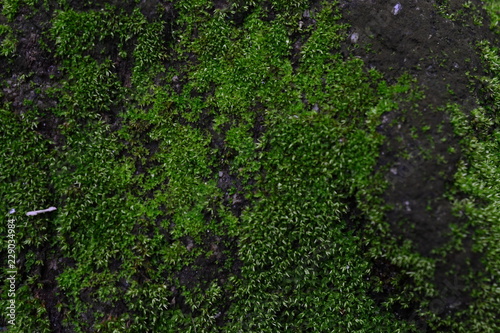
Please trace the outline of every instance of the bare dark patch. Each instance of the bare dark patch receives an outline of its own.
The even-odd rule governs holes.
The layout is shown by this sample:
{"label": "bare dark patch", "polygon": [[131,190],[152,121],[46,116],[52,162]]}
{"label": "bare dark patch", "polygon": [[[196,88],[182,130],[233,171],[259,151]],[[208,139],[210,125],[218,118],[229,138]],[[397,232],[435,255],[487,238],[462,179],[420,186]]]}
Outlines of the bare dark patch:
{"label": "bare dark patch", "polygon": [[[385,202],[393,207],[386,215],[395,236],[411,240],[416,250],[425,257],[440,258],[432,252],[450,240],[450,223],[465,224],[453,214],[451,205],[445,195],[452,185],[457,164],[461,156],[458,137],[454,136],[448,113],[439,109],[449,103],[459,103],[466,113],[478,106],[476,100],[481,99],[480,86],[471,87],[471,79],[466,73],[479,76],[485,74],[480,58],[475,49],[475,42],[482,40],[497,40],[488,29],[487,15],[483,12],[484,24],[479,26],[464,22],[453,22],[439,14],[433,1],[415,1],[401,1],[402,7],[398,14],[394,16],[394,7],[398,1],[383,2],[367,1],[341,1],[346,22],[351,25],[348,37],[343,47],[344,54],[357,56],[363,59],[367,67],[379,70],[390,83],[395,83],[402,74],[408,73],[417,80],[417,84],[424,94],[420,99],[401,103],[400,108],[385,115],[383,123],[378,131],[388,138],[382,147],[377,169],[385,170],[389,186],[384,195]],[[463,276],[470,270],[480,270],[478,266],[471,267],[467,262],[479,259],[468,246],[463,252],[451,254],[437,265],[436,284],[440,294],[447,290],[441,285],[445,274],[453,269]],[[471,298],[467,291],[461,289],[445,307],[448,313],[459,311],[469,304]],[[389,267],[385,264],[375,263],[373,274],[383,277],[382,270],[394,271],[395,267]],[[396,313],[401,312],[401,317],[411,320],[415,309],[410,309],[404,313],[396,309]],[[381,294],[382,298],[397,292],[388,288]],[[478,8],[482,8],[480,1],[474,1]]]}

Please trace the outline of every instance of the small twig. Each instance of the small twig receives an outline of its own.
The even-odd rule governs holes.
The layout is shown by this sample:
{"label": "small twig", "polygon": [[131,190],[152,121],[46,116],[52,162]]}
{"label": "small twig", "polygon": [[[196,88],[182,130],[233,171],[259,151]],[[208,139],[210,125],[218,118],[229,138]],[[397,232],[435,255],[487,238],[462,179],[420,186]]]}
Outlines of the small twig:
{"label": "small twig", "polygon": [[57,209],[56,207],[49,207],[49,208],[42,210],[31,211],[26,213],[27,216],[34,216],[41,213],[49,212],[53,211]]}

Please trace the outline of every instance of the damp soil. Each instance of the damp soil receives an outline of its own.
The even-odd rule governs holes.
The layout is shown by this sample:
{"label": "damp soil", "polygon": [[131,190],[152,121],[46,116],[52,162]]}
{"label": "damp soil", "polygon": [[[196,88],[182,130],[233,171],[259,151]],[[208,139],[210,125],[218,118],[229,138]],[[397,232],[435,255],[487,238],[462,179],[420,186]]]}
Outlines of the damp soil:
{"label": "damp soil", "polygon": [[[485,74],[481,61],[477,54],[475,44],[481,40],[499,41],[490,31],[486,13],[481,10],[482,26],[471,24],[471,18],[465,17],[460,21],[451,21],[438,12],[435,1],[404,0],[398,14],[394,15],[395,1],[352,0],[340,2],[345,23],[350,25],[348,37],[341,48],[346,57],[358,56],[365,62],[367,70],[374,68],[381,72],[389,83],[395,83],[401,75],[407,73],[416,80],[415,86],[422,92],[422,98],[401,103],[400,108],[385,114],[379,130],[387,139],[381,150],[377,168],[386,175],[389,185],[383,197],[391,207],[386,216],[396,237],[412,240],[416,250],[425,256],[434,257],[434,251],[448,241],[449,224],[454,223],[465,223],[452,213],[451,205],[445,196],[451,185],[458,161],[461,157],[458,140],[453,133],[448,114],[440,108],[449,103],[459,103],[466,112],[472,110],[483,97],[480,83],[472,77]],[[0,72],[4,80],[1,86],[3,102],[12,103],[18,113],[25,113],[31,105],[36,105],[40,116],[37,131],[56,146],[64,146],[65,140],[58,128],[64,122],[49,112],[57,103],[45,92],[60,80],[59,62],[50,51],[53,47],[45,34],[55,7],[41,10],[36,13],[23,12],[11,23],[18,37],[17,56],[7,61],[0,62]],[[211,282],[224,283],[229,274],[238,274],[241,264],[236,258],[235,240],[209,235],[200,245],[184,238],[185,247],[200,247],[213,252],[212,257],[196,259],[195,265],[180,270],[178,278],[183,286],[207,285]],[[40,287],[32,292],[45,305],[54,332],[64,332],[62,322],[64,315],[56,308],[61,299],[56,279],[65,267],[71,267],[71,261],[58,255],[57,248],[35,249],[46,264],[39,267]],[[454,266],[459,276],[473,269],[480,270],[479,260],[469,247],[463,252],[451,254],[439,263],[436,278],[437,285],[444,283],[444,274]],[[226,193],[233,192],[237,193],[226,197],[225,204],[238,216],[249,203],[238,194],[243,192],[243,183],[227,169],[220,170],[219,187]],[[153,20],[158,16],[156,3],[166,7],[172,18],[176,16],[172,6],[162,1],[143,2],[140,9],[148,19]],[[375,261],[373,273],[385,282],[398,272],[396,267],[387,262]],[[470,300],[470,296],[461,290],[445,305],[447,311],[457,311],[464,308]],[[133,61],[129,59],[117,63],[117,73],[125,86],[129,80]],[[106,305],[95,304],[94,308],[116,316],[126,310],[125,306],[105,309]],[[380,303],[398,290],[387,286],[383,292],[373,296]],[[189,313],[177,290],[173,290],[172,302]],[[214,135],[212,145],[225,153],[223,138]],[[399,317],[409,319],[413,311],[394,308]],[[296,35],[293,46],[298,49],[307,35]],[[256,139],[265,130],[261,123],[256,123],[254,130]],[[307,10],[303,19],[305,25],[315,23]],[[116,125],[116,113],[110,112],[104,118]],[[73,6],[80,6],[80,10],[91,9],[82,3],[73,0]],[[215,0],[214,8],[225,8],[227,3]],[[125,12],[131,12],[130,2],[123,2]],[[90,298],[92,291],[84,291],[81,299]],[[223,324],[224,312],[216,322]],[[481,8],[480,1],[473,0],[474,4]],[[319,5],[315,2],[311,7],[311,12]],[[450,1],[453,9],[458,1]],[[122,2],[114,1],[119,8]]]}

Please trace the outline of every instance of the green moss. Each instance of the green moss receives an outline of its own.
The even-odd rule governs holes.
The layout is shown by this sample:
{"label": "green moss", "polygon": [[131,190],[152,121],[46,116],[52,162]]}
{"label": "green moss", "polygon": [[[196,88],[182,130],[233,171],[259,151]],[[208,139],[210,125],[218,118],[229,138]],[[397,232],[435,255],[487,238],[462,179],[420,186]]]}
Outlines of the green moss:
{"label": "green moss", "polygon": [[488,0],[484,2],[484,7],[488,12],[490,16],[490,28],[497,33],[500,33],[499,27],[500,17],[500,4],[498,1],[494,0]]}
{"label": "green moss", "polygon": [[5,56],[3,57],[8,57],[14,54],[16,50],[17,44],[17,38],[14,36],[12,28],[6,25],[0,25],[0,36],[1,40],[0,47],[0,55]]}
{"label": "green moss", "polygon": [[[486,274],[470,277],[484,282],[474,293],[475,301],[463,314],[468,320],[458,321],[462,313],[442,319],[424,310],[437,292],[433,282],[436,260],[416,254],[410,241],[397,242],[390,234],[382,195],[387,183],[374,171],[384,139],[377,131],[383,114],[398,109],[403,102],[414,102],[423,96],[406,74],[390,85],[377,70],[366,70],[362,59],[345,57],[338,52],[349,28],[342,22],[338,3],[325,2],[312,10],[306,1],[231,1],[216,11],[212,1],[192,0],[175,3],[175,16],[159,9],[158,19],[147,17],[138,8],[127,10],[91,2],[93,10],[79,11],[59,2],[46,34],[55,45],[54,52],[62,77],[52,77],[51,88],[39,89],[58,103],[38,110],[37,103],[25,103],[21,112],[7,102],[0,108],[1,132],[0,207],[5,212],[14,206],[19,213],[18,241],[26,262],[20,275],[18,319],[24,331],[48,331],[50,324],[46,307],[35,295],[44,288],[41,249],[51,248],[42,254],[75,264],[64,265],[51,282],[59,288],[57,311],[61,313],[63,329],[74,331],[129,332],[157,331],[210,332],[342,331],[395,332],[418,331],[415,324],[396,317],[394,307],[418,309],[415,316],[427,315],[431,326],[480,331],[495,327],[494,283],[498,262],[494,241],[498,236],[498,144],[499,70],[498,49],[481,43],[490,72],[483,80],[491,104],[478,107],[468,116],[452,103],[441,110],[450,113],[465,154],[456,176],[455,192],[468,195],[454,207],[471,218],[470,225],[477,228],[474,250],[485,255]],[[437,255],[463,247],[465,227],[458,225],[450,227],[454,237]],[[383,261],[395,268],[394,274],[385,280],[374,273],[374,262]],[[57,204],[56,214],[27,218],[22,212]],[[3,10],[12,20],[27,2],[3,1]],[[55,118],[51,140],[38,123],[49,116]],[[316,23],[305,27],[298,26],[305,9]],[[306,37],[300,50],[294,49],[292,37],[299,33]],[[389,288],[395,291],[378,303],[372,296]],[[0,26],[4,42],[15,32],[7,26]],[[415,128],[415,135],[432,133],[434,127]],[[12,43],[5,46],[9,56],[16,55]],[[5,225],[0,223],[0,234],[5,234]]]}
{"label": "green moss", "polygon": [[[498,129],[500,122],[498,115],[500,96],[497,92],[497,81],[500,76],[500,56],[497,48],[492,47],[487,43],[482,43],[482,54],[490,72],[490,76],[484,79],[487,85],[485,89],[491,93],[491,103],[473,110],[469,116],[461,112],[458,106],[453,107],[453,121],[457,134],[462,138],[461,147],[464,152],[464,156],[460,162],[455,177],[455,187],[460,196],[455,198],[454,208],[457,214],[468,218],[468,226],[474,228],[475,232],[473,236],[474,242],[472,250],[482,256],[481,261],[485,268],[485,272],[477,272],[469,276],[470,281],[480,281],[472,293],[475,301],[463,312],[468,315],[466,322],[459,324],[453,321],[453,316],[445,319],[455,330],[462,326],[469,331],[479,332],[484,331],[494,331],[498,329],[498,323],[494,320],[498,307],[498,302],[494,296],[497,292],[495,282],[498,278],[500,258],[495,243],[499,236],[500,230],[498,221],[500,221],[500,191],[497,180],[500,176],[500,133]],[[465,238],[466,230],[457,230],[455,239],[459,240]],[[464,245],[459,241],[459,248]]]}

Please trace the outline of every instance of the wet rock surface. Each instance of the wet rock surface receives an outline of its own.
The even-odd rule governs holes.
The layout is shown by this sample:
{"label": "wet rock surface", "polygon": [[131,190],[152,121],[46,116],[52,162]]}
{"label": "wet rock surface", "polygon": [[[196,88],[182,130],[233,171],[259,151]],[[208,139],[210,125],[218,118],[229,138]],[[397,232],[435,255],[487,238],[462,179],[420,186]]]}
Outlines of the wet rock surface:
{"label": "wet rock surface", "polygon": [[[449,241],[450,225],[464,223],[465,219],[452,214],[452,206],[446,196],[453,180],[457,164],[461,157],[458,139],[454,134],[448,114],[442,108],[449,103],[459,103],[465,112],[470,112],[484,98],[478,78],[486,74],[477,51],[477,43],[483,39],[498,43],[498,38],[489,29],[489,23],[480,1],[473,1],[484,22],[480,25],[473,24],[471,18],[465,15],[452,20],[438,10],[439,1],[342,1],[345,22],[350,24],[350,41],[345,43],[344,52],[353,54],[363,59],[368,68],[380,70],[389,82],[394,82],[406,72],[416,79],[416,84],[423,94],[418,101],[403,103],[399,109],[385,115],[379,132],[388,138],[382,148],[378,163],[390,184],[383,198],[391,207],[385,218],[391,223],[393,233],[402,239],[410,239],[419,253],[438,260],[435,282],[439,291],[447,293],[445,272],[453,266],[456,270],[457,275],[466,274],[469,269],[480,270],[480,259],[469,246],[464,252],[452,253],[444,260],[433,252]],[[463,289],[457,288],[453,297],[447,299],[440,309],[441,314],[446,309],[453,312],[464,308],[471,297]],[[451,1],[451,8],[460,9],[461,1]],[[356,46],[351,44],[356,33]],[[409,318],[412,312],[407,312],[403,317]]]}

